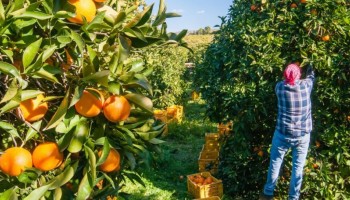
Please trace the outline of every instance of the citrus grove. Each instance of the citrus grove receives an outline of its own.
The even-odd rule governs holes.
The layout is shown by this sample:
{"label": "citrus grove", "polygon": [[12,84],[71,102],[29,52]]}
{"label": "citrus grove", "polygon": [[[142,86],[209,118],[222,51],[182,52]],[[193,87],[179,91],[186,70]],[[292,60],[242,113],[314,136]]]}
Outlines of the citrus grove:
{"label": "citrus grove", "polygon": [[164,1],[160,0],[158,11],[152,18],[153,4],[147,6],[143,1],[129,0],[106,1],[100,0],[46,0],[42,1],[30,0],[10,0],[0,2],[0,139],[0,199],[24,199],[28,200],[45,199],[107,199],[117,195],[125,179],[142,182],[135,169],[145,167],[149,164],[151,154],[163,140],[157,139],[164,129],[164,124],[153,119],[153,105],[152,100],[153,92],[147,77],[152,69],[145,65],[146,61],[140,56],[146,47],[169,44],[186,46],[182,39],[185,34],[166,33],[166,18],[179,16],[174,13],[167,13]]}
{"label": "citrus grove", "polygon": [[[350,199],[350,123],[349,119],[350,111],[350,72],[349,68],[350,62],[350,6],[349,1],[341,0],[235,0],[229,10],[228,15],[224,18],[219,31],[214,40],[205,53],[203,60],[197,64],[195,71],[195,86],[199,88],[202,96],[206,100],[208,107],[207,113],[210,119],[216,122],[222,122],[233,121],[233,130],[231,136],[226,139],[220,155],[219,176],[223,181],[224,191],[232,197],[240,197],[244,199],[257,199],[263,188],[269,162],[269,151],[276,121],[277,105],[274,89],[275,84],[282,79],[285,66],[290,63],[297,63],[304,71],[307,65],[313,64],[316,74],[316,80],[312,100],[313,104],[312,108],[314,127],[306,165],[304,169],[304,178],[300,199]],[[291,166],[291,156],[283,164],[275,196],[281,199],[287,199]]]}

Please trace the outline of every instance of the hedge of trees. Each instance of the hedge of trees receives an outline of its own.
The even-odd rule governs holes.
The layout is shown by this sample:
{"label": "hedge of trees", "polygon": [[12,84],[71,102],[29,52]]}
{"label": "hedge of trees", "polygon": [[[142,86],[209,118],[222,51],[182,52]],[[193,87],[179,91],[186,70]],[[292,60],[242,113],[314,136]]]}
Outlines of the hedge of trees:
{"label": "hedge of trees", "polygon": [[[312,140],[305,168],[301,199],[348,199],[350,195],[350,118],[350,92],[349,88],[350,62],[350,5],[348,1],[341,0],[301,1],[284,0],[272,1],[237,0],[233,2],[228,14],[213,42],[205,53],[203,62],[196,67],[195,84],[208,104],[207,114],[214,122],[223,122],[232,120],[234,124],[231,137],[227,138],[222,150],[219,171],[227,193],[234,197],[240,196],[246,199],[255,199],[262,190],[266,178],[266,174],[269,161],[269,150],[276,120],[277,109],[274,87],[277,82],[282,79],[283,70],[287,64],[294,62],[299,64],[303,68],[310,63],[314,65],[317,79],[312,97],[314,129],[312,133]],[[291,161],[289,156],[283,166],[276,195],[283,199],[287,196],[291,165]]]}

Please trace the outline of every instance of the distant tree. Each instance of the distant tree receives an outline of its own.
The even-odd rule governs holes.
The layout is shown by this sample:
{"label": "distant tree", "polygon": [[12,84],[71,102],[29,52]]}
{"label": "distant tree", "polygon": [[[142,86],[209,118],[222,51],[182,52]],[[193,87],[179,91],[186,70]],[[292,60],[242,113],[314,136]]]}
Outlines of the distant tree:
{"label": "distant tree", "polygon": [[204,33],[206,34],[210,34],[212,32],[211,27],[207,26],[204,28]]}

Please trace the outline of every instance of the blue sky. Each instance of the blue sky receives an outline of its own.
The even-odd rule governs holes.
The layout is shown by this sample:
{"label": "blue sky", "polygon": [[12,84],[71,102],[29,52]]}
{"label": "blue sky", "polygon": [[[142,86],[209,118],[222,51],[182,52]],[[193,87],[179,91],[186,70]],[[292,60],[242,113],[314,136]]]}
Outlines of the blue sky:
{"label": "blue sky", "polygon": [[[168,27],[167,32],[177,32],[183,30],[181,29],[196,30],[209,26],[213,28],[216,25],[221,25],[221,20],[218,16],[227,16],[229,8],[233,1],[234,0],[166,0],[167,12],[175,12],[182,15],[182,17],[172,18],[167,18],[167,23]],[[159,0],[146,0],[146,4],[156,3],[153,9],[153,13],[157,13],[155,12],[158,11],[158,6]]]}

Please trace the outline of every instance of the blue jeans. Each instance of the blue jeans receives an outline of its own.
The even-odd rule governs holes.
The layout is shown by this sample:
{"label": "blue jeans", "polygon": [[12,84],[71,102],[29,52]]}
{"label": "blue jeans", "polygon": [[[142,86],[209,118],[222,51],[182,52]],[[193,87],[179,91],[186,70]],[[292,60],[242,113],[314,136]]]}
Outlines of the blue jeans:
{"label": "blue jeans", "polygon": [[282,163],[286,152],[291,148],[292,152],[292,169],[290,185],[289,192],[289,200],[298,200],[299,198],[302,181],[303,175],[303,170],[306,159],[307,154],[310,140],[310,135],[309,133],[299,137],[291,137],[283,134],[275,130],[272,142],[272,145],[270,153],[270,163],[266,183],[264,187],[264,194],[269,195],[273,195],[274,189],[276,185]]}

